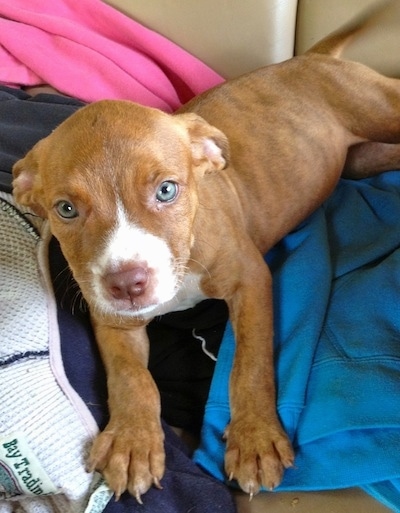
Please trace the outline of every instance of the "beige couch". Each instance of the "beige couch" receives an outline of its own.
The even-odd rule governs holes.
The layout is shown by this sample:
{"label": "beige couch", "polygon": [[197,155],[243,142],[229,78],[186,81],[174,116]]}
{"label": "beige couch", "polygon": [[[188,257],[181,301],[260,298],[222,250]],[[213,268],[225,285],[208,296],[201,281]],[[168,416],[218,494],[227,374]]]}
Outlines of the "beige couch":
{"label": "beige couch", "polygon": [[[109,3],[145,25],[161,33],[198,57],[225,77],[230,78],[264,65],[281,61],[303,52],[327,33],[335,29],[365,8],[374,4],[376,0],[248,0],[242,2],[235,0],[220,1],[214,0],[108,0]],[[352,489],[342,491],[310,493],[267,493],[256,496],[250,504],[246,496],[238,494],[237,501],[240,513],[359,513],[381,513],[390,511],[360,490]],[[400,77],[400,61],[398,53],[400,38],[400,3],[398,0],[366,35],[349,48],[345,56],[364,62],[384,73]]]}

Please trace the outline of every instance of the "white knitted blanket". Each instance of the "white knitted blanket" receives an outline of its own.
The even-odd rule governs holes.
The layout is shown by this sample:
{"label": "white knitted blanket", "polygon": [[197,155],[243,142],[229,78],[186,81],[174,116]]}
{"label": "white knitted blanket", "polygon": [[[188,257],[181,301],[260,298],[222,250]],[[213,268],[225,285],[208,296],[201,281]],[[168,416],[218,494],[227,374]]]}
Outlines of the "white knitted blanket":
{"label": "white knitted blanket", "polygon": [[97,513],[103,510],[111,494],[96,474],[88,474],[85,470],[85,461],[88,445],[97,432],[97,426],[87,407],[68,382],[62,365],[56,307],[48,272],[47,257],[47,245],[48,235],[39,233],[11,203],[12,198],[1,194],[0,199],[0,513]]}

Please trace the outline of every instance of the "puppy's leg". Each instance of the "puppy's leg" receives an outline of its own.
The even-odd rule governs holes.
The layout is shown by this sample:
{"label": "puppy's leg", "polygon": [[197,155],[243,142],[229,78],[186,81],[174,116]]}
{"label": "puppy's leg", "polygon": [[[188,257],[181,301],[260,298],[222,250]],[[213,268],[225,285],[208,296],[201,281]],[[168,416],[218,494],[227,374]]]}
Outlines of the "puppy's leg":
{"label": "puppy's leg", "polygon": [[274,379],[273,346],[272,279],[268,267],[255,247],[252,255],[246,254],[240,286],[229,303],[230,312],[236,338],[236,351],[230,386],[231,420],[225,434],[227,441],[225,467],[228,477],[236,479],[243,490],[252,495],[258,492],[261,485],[271,490],[281,482],[284,469],[293,465],[294,455],[290,442],[281,425],[276,412],[276,399]]}
{"label": "puppy's leg", "polygon": [[372,142],[366,142],[355,145],[349,149],[343,173],[343,177],[356,179],[369,177],[388,170],[400,169],[400,144],[395,144]]}
{"label": "puppy's leg", "polygon": [[164,472],[164,436],[161,426],[159,393],[147,367],[149,344],[145,327],[124,328],[107,326],[94,321],[96,336],[107,373],[108,399],[110,419],[104,431],[98,435],[93,444],[89,458],[89,470],[97,469],[102,473],[111,489],[115,492],[117,500],[126,489],[141,502],[141,497],[153,484],[158,487]]}
{"label": "puppy's leg", "polygon": [[[352,178],[361,178],[374,175],[387,170],[398,168],[400,163],[400,80],[386,77],[358,63],[343,63],[343,72],[340,76],[340,84],[344,97],[334,89],[331,93],[333,98],[340,98],[340,104],[347,107],[340,109],[340,117],[344,125],[353,133],[366,140],[349,148],[343,175]],[[360,80],[364,83],[362,94],[354,94],[353,84]],[[334,88],[337,87],[337,83],[332,82]]]}

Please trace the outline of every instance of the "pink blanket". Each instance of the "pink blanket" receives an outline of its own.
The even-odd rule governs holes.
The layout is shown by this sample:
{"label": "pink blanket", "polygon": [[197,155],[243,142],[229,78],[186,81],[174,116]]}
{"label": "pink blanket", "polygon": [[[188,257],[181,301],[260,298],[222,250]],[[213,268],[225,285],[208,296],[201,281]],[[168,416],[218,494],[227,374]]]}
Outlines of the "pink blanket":
{"label": "pink blanket", "polygon": [[128,99],[167,111],[172,111],[197,94],[223,81],[221,77],[197,59],[160,35],[146,28],[99,0],[0,0],[0,83],[15,87],[48,84],[67,95],[89,102],[107,98]]}

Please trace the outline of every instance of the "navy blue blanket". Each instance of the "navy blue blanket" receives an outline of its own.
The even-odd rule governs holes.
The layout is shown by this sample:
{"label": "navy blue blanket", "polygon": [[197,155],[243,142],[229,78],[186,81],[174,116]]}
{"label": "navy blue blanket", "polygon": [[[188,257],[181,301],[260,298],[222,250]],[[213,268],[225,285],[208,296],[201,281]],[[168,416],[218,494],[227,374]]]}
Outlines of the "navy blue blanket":
{"label": "navy blue blanket", "polygon": [[[293,441],[297,456],[294,468],[287,471],[279,490],[314,490],[361,486],[396,511],[400,512],[400,213],[400,172],[390,172],[374,178],[357,182],[342,179],[333,195],[323,206],[272,250],[266,258],[273,272],[274,286],[276,371],[278,394],[278,410],[282,421]],[[214,476],[224,480],[223,463],[224,444],[221,435],[229,420],[228,381],[233,357],[234,341],[231,326],[228,325],[220,350],[206,410],[201,446],[194,459]]]}

